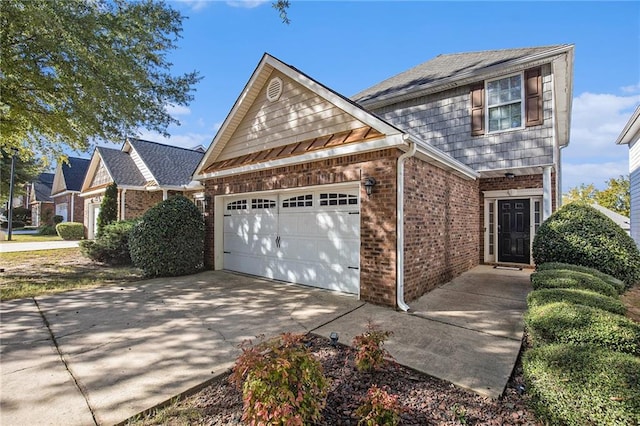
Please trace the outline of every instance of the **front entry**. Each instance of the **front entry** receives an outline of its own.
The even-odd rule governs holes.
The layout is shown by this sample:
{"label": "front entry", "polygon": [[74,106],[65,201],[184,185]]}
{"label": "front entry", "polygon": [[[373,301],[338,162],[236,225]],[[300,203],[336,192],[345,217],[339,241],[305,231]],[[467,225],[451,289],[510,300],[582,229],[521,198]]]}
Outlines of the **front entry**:
{"label": "front entry", "polygon": [[502,262],[519,263],[530,264],[530,199],[512,199],[510,200],[498,200],[498,261]]}

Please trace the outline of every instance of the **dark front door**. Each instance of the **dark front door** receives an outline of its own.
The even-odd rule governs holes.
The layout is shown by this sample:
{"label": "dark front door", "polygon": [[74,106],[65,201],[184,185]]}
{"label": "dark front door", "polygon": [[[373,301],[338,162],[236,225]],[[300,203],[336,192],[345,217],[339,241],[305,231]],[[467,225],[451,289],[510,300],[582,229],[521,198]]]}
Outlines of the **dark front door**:
{"label": "dark front door", "polygon": [[515,200],[502,200],[498,201],[498,210],[499,214],[498,225],[498,261],[530,264],[530,199],[517,199]]}

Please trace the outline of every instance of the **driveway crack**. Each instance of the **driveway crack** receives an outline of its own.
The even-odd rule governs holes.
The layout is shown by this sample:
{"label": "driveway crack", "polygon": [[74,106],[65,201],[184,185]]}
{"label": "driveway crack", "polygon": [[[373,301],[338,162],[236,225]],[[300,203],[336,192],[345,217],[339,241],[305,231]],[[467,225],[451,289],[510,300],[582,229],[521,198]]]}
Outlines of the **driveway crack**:
{"label": "driveway crack", "polygon": [[47,319],[35,298],[32,298],[33,301],[46,327],[60,359],[68,373],[71,377],[75,385],[81,394],[85,401],[93,419],[94,425],[98,425],[94,411],[91,406],[88,399],[88,395],[84,392],[79,382],[70,369],[68,364],[64,356],[52,331],[50,324]]}

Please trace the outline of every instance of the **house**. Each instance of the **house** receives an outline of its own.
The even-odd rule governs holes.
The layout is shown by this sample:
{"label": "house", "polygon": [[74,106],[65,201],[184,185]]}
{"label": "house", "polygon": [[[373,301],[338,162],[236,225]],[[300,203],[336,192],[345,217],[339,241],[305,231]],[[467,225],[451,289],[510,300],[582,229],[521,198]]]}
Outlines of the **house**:
{"label": "house", "polygon": [[630,210],[631,236],[640,248],[640,143],[638,143],[640,136],[640,106],[638,106],[616,140],[616,144],[629,146],[630,197]]}
{"label": "house", "polygon": [[31,213],[31,225],[38,227],[45,225],[53,225],[54,207],[54,203],[51,194],[54,177],[54,173],[40,173],[34,181],[27,184],[25,199],[28,203]]}
{"label": "house", "polygon": [[202,204],[206,202],[203,196],[200,184],[191,180],[191,176],[204,154],[202,149],[192,150],[129,137],[120,150],[103,147],[96,147],[89,164],[87,172],[82,184],[80,196],[84,199],[84,222],[87,229],[88,238],[94,238],[97,226],[97,221],[103,196],[107,186],[115,182],[118,187],[118,220],[125,220],[139,217],[155,204],[166,199],[171,195],[182,194],[193,198]]}
{"label": "house", "polygon": [[597,210],[615,222],[619,226],[629,235],[631,234],[631,230],[630,219],[627,217],[614,211],[607,208],[597,203],[593,203],[589,205]]}
{"label": "house", "polygon": [[84,201],[80,196],[80,190],[90,162],[90,160],[81,158],[72,157],[68,157],[67,161],[59,163],[56,169],[52,185],[52,197],[54,204],[55,215],[62,216],[64,222],[82,222],[84,219]]}
{"label": "house", "polygon": [[568,144],[572,93],[573,45],[442,55],[348,98],[327,87],[297,69],[265,53],[212,142],[194,175],[213,203],[208,204],[206,262],[214,267],[354,294],[366,301],[407,310],[410,301],[480,263],[532,266],[530,247],[537,227],[559,204],[560,149]]}

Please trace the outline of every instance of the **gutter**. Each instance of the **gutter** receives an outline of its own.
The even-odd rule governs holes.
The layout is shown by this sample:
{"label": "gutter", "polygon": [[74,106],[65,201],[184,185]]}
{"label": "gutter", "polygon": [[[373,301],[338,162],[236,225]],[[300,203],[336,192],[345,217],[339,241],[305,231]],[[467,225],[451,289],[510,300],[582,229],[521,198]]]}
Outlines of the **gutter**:
{"label": "gutter", "polygon": [[[409,151],[402,154],[397,161],[397,201],[397,221],[396,256],[397,260],[396,265],[396,304],[401,310],[407,312],[411,308],[404,302],[404,163],[405,159],[409,158],[415,155],[417,147],[415,142],[409,141],[410,146]],[[408,135],[404,134],[403,138],[408,140]]]}

